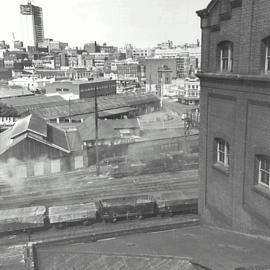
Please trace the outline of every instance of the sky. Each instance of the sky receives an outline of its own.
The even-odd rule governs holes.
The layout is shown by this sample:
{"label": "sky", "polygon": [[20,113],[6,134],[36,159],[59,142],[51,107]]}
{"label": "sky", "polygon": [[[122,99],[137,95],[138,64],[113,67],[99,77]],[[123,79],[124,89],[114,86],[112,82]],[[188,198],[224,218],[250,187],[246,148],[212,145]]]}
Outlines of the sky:
{"label": "sky", "polygon": [[[175,44],[194,43],[201,37],[200,24],[200,20],[195,11],[205,8],[209,4],[210,0],[32,0],[32,3],[43,8],[43,18],[45,38],[53,38],[54,40],[67,42],[72,46],[77,46],[82,47],[85,42],[97,41],[100,45],[105,42],[109,45],[119,46],[120,47],[126,44],[131,44],[137,47],[150,47],[154,46],[158,43],[172,40]],[[12,41],[12,33],[14,33],[16,40],[22,40],[22,28],[23,20],[19,10],[19,4],[27,4],[27,0],[0,0],[0,7],[1,11],[0,22],[0,40],[5,40],[10,44]]]}

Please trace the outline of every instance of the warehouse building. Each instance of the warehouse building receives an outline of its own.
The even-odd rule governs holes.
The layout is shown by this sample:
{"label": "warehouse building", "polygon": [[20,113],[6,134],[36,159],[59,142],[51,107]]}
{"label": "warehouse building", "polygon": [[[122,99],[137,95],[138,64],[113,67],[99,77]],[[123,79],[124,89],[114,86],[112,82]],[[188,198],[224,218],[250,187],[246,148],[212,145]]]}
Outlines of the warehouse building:
{"label": "warehouse building", "polygon": [[[95,112],[94,98],[88,99],[73,100],[67,101],[60,96],[50,96],[36,95],[36,96],[7,99],[2,99],[1,103],[11,106],[18,112],[18,116],[23,117],[32,113],[37,115],[47,121],[59,123],[62,122],[81,122]],[[104,96],[98,97],[98,105],[99,117],[105,119],[103,118],[111,119],[128,117],[126,118],[133,118],[142,114],[156,111],[160,109],[160,99],[154,95],[149,94],[147,95],[120,95]]]}
{"label": "warehouse building", "polygon": [[14,126],[8,129],[0,134],[0,151],[1,173],[0,177],[18,177],[23,178],[31,176],[39,176],[82,168],[87,164],[83,152],[80,138],[77,132],[73,130],[66,131],[58,128],[48,123],[43,119],[33,114],[17,121]]}
{"label": "warehouse building", "polygon": [[46,86],[46,94],[51,94],[55,93],[64,94],[69,94],[71,93],[77,96],[78,99],[91,98],[95,96],[95,89],[98,97],[99,96],[116,95],[116,81],[102,78],[96,78],[98,79],[90,80],[79,80],[57,81],[51,84]]}
{"label": "warehouse building", "polygon": [[201,155],[200,160],[200,212],[204,221],[211,224],[216,224],[242,231],[270,235],[270,143],[269,139],[270,129],[270,75],[270,55],[270,1],[266,0],[247,1],[235,0],[212,0],[206,9],[197,12],[201,18],[202,38],[202,71],[199,75],[201,83],[200,113],[201,111],[200,134]]}

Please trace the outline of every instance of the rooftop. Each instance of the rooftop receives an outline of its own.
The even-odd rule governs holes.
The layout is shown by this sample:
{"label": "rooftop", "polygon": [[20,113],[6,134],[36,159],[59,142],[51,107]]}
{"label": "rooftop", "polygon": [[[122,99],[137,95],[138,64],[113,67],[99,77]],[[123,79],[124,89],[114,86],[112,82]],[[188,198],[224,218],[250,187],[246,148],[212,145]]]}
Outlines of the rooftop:
{"label": "rooftop", "polygon": [[[85,99],[65,101],[62,97],[58,96],[48,96],[38,95],[32,97],[24,98],[4,99],[0,101],[4,103],[15,108],[18,112],[20,114],[32,112],[36,114],[45,119],[54,119],[58,117],[64,117],[80,115],[86,115],[94,112],[95,108],[94,103],[94,99]],[[150,94],[146,95],[140,95],[136,96],[122,95],[98,97],[98,111],[106,111],[107,115],[109,115],[113,112],[108,112],[108,110],[116,109],[118,110],[123,108],[124,112],[133,110],[127,107],[136,106],[142,104],[154,102],[158,102],[160,100],[156,96]]]}
{"label": "rooftop", "polygon": [[[78,269],[123,269],[153,269],[207,269],[218,270],[247,269],[242,267],[255,267],[250,269],[270,269],[270,264],[269,256],[270,244],[270,240],[224,230],[213,227],[196,226],[166,231],[160,231],[152,233],[143,233],[107,239],[107,241],[88,242],[62,245],[51,245],[39,248],[39,266],[43,269],[50,269],[56,265],[60,268],[63,269],[72,265]],[[187,265],[188,260],[196,265]],[[195,268],[200,264],[206,268]],[[269,267],[258,267],[260,265]]]}
{"label": "rooftop", "polygon": [[76,129],[66,130],[48,123],[45,120],[34,114],[31,114],[24,118],[17,121],[14,126],[1,133],[0,134],[0,154],[2,154],[26,138],[30,138],[44,144],[65,152],[69,152],[81,150],[82,141],[78,132]]}
{"label": "rooftop", "polygon": [[91,83],[104,82],[113,81],[115,80],[111,80],[106,78],[96,78],[93,80],[73,80],[72,83],[75,84],[87,84]]}
{"label": "rooftop", "polygon": [[5,105],[11,106],[17,109],[19,112],[31,110],[34,108],[46,106],[50,106],[58,104],[61,104],[66,101],[60,96],[54,96],[50,97],[43,95],[33,95],[35,96],[21,97],[17,97],[5,99],[1,99],[1,102],[7,104]]}
{"label": "rooftop", "polygon": [[[123,119],[119,120],[99,120],[98,123],[99,133],[98,135],[99,139],[108,139],[119,138],[120,136],[119,132],[117,130],[121,129],[138,128],[139,128],[139,125],[137,119]],[[78,127],[79,133],[83,141],[91,141],[95,140],[95,118],[94,116],[90,116]]]}
{"label": "rooftop", "polygon": [[33,96],[34,94],[28,90],[21,88],[16,88],[5,86],[1,86],[0,84],[0,99],[10,98],[14,97],[29,96]]}

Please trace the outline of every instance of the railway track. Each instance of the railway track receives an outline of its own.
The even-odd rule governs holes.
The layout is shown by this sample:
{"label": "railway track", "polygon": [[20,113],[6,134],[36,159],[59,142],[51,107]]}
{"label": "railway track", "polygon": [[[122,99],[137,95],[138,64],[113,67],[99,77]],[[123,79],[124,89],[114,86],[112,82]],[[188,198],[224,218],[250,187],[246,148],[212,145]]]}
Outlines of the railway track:
{"label": "railway track", "polygon": [[[198,185],[198,174],[197,170],[189,170],[191,171],[186,171],[171,173],[165,173],[149,175],[132,176],[120,178],[101,177],[101,178],[92,177],[81,173],[70,175],[64,179],[55,186],[50,181],[49,183],[44,179],[38,183],[33,183],[29,182],[21,192],[13,193],[0,196],[1,208],[5,208],[20,207],[40,204],[49,206],[51,205],[67,203],[74,203],[90,201],[100,197],[111,197],[124,195],[128,195],[163,192],[175,190],[190,190],[197,191]],[[56,182],[56,177],[52,179]]]}

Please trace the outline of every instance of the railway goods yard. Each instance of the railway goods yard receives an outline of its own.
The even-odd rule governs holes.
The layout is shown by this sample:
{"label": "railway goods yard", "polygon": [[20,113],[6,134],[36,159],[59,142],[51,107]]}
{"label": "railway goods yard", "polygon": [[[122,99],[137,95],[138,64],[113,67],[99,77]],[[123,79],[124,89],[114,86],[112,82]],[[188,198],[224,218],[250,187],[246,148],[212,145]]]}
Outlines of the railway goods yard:
{"label": "railway goods yard", "polygon": [[25,207],[33,205],[42,205],[49,206],[88,202],[98,198],[109,197],[126,196],[138,194],[151,194],[168,191],[187,190],[197,190],[198,182],[198,170],[181,171],[134,176],[129,176],[121,178],[115,178],[104,176],[97,177],[90,174],[87,170],[83,170],[48,177],[32,178],[25,181],[18,190],[14,190],[6,184],[2,184],[0,198],[0,205],[1,209],[21,207]]}
{"label": "railway goods yard", "polygon": [[[83,234],[108,232],[124,229],[132,230],[150,228],[157,226],[166,227],[184,222],[198,223],[197,215],[191,214],[185,216],[177,215],[170,217],[178,209],[167,211],[170,207],[164,203],[164,194],[174,194],[182,199],[181,204],[192,196],[192,209],[188,213],[197,213],[198,171],[194,170],[171,172],[114,178],[107,176],[95,176],[90,174],[88,170],[82,170],[48,177],[41,177],[29,178],[19,185],[21,187],[15,189],[6,183],[1,183],[1,192],[0,196],[2,216],[0,222],[6,222],[6,226],[0,226],[2,231],[0,240],[1,254],[7,254],[1,257],[0,269],[7,269],[2,267],[14,264],[15,269],[27,269],[22,260],[24,252],[19,249],[31,240],[35,242],[75,237]],[[71,218],[67,215],[83,217],[84,213],[83,207],[89,207],[86,212],[89,218],[90,211],[102,199],[103,210],[109,205],[116,211],[120,221],[117,225],[104,224],[106,213],[100,210],[101,216],[95,220],[91,220],[91,226],[83,226],[90,224],[81,223],[76,226],[65,226],[64,230],[59,230],[59,226],[46,226],[46,220],[42,217],[46,211],[52,225]],[[4,215],[11,220],[18,214],[17,207],[26,215],[21,220],[17,217],[9,223],[5,220]],[[34,212],[35,225],[29,225],[27,219],[32,218]],[[107,220],[115,223],[115,213]],[[22,230],[13,223],[21,222]],[[129,202],[123,207],[123,203],[128,197]],[[146,219],[139,220],[145,214]],[[117,198],[122,198],[120,205]],[[58,216],[61,211],[62,206],[62,215]],[[133,209],[144,209],[139,211]]]}

